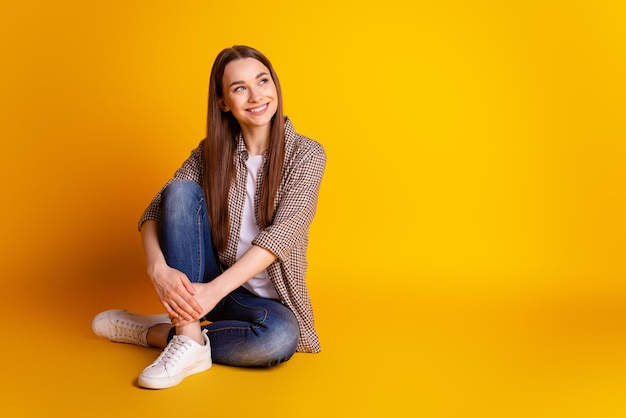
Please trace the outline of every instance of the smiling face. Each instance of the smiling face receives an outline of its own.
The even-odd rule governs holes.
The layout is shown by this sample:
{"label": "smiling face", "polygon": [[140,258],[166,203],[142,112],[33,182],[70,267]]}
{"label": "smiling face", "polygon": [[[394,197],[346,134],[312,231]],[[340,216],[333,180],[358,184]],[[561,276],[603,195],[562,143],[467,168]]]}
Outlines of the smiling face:
{"label": "smiling face", "polygon": [[253,58],[244,58],[229,62],[225,67],[222,81],[223,97],[218,100],[222,111],[232,113],[239,123],[244,133],[263,128],[269,130],[272,119],[277,110],[278,104],[277,90],[268,68],[259,61]]}

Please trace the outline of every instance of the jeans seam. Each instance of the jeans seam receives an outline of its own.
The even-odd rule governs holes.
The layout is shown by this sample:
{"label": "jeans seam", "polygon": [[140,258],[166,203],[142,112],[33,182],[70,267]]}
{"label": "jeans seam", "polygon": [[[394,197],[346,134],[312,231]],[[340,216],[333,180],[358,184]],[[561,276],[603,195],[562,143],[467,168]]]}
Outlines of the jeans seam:
{"label": "jeans seam", "polygon": [[196,283],[200,283],[203,281],[202,272],[202,262],[203,258],[202,247],[202,225],[200,211],[201,213],[202,204],[201,206],[202,199],[200,198],[196,204],[196,209],[197,231],[196,229],[197,237],[197,250],[198,252],[196,257],[197,263],[197,274]]}
{"label": "jeans seam", "polygon": [[197,242],[198,254],[196,254],[196,259],[198,262],[196,272],[197,272],[196,283],[200,283],[202,281],[202,277],[200,277],[200,273],[202,270],[202,223],[200,219],[200,206],[197,202],[196,207],[196,236]]}
{"label": "jeans seam", "polygon": [[259,321],[256,321],[257,324],[264,325],[266,321],[268,316],[268,312],[267,309],[256,307],[250,306],[240,302],[236,298],[231,295],[228,295],[235,303],[242,307],[253,310],[258,311],[262,311],[263,313],[263,319]]}

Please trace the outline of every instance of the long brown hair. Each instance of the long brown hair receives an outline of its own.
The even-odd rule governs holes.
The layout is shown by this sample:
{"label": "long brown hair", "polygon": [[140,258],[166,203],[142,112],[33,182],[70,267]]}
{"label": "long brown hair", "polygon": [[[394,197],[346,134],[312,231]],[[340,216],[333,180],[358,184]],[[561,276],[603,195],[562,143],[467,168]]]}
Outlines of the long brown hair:
{"label": "long brown hair", "polygon": [[237,45],[220,51],[215,60],[211,71],[208,102],[207,134],[204,147],[203,187],[208,207],[213,243],[220,252],[226,248],[229,239],[230,225],[228,210],[228,193],[235,174],[234,155],[236,148],[236,139],[241,130],[238,122],[231,112],[223,112],[219,105],[219,101],[224,95],[222,82],[225,68],[228,63],[235,60],[247,58],[254,58],[268,68],[276,88],[278,103],[277,110],[271,121],[269,148],[267,156],[268,160],[263,173],[263,181],[257,217],[261,229],[271,225],[274,218],[275,200],[281,179],[284,156],[285,139],[282,94],[278,78],[269,60],[259,50],[246,46]]}

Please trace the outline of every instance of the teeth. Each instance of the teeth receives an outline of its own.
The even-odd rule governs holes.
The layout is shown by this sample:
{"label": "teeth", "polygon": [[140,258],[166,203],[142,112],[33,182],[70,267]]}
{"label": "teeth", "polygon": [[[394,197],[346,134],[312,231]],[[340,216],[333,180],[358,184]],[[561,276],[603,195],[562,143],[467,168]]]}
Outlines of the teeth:
{"label": "teeth", "polygon": [[258,108],[250,109],[248,110],[253,113],[258,113],[264,110],[267,106],[268,105],[264,105]]}

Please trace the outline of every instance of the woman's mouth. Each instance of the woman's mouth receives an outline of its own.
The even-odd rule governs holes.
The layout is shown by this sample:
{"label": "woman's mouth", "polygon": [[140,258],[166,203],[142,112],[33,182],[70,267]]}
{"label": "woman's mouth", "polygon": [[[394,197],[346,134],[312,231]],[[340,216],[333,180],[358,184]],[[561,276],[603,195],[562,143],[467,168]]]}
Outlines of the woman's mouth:
{"label": "woman's mouth", "polygon": [[267,103],[258,107],[247,109],[248,112],[255,114],[261,113],[267,109],[268,108],[268,104]]}

